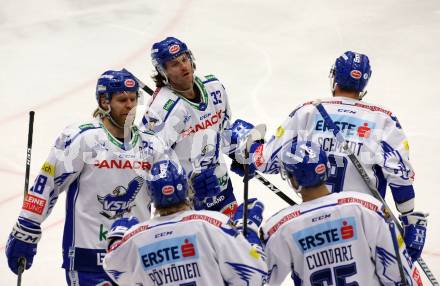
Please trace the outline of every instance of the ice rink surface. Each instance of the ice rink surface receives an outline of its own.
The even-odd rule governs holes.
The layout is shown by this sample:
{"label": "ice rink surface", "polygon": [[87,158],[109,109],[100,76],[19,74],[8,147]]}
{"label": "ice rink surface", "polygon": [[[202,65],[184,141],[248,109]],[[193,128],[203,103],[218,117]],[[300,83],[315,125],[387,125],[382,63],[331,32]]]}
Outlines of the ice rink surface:
{"label": "ice rink surface", "polygon": [[[440,120],[438,83],[440,78],[440,1],[433,0],[348,1],[344,0],[322,1],[280,1],[244,0],[229,1],[187,0],[146,1],[50,0],[2,0],[0,7],[0,107],[0,132],[3,144],[0,150],[0,285],[15,285],[16,277],[8,268],[4,253],[7,237],[18,215],[23,195],[28,110],[36,110],[31,176],[31,182],[44,161],[56,137],[67,124],[89,120],[95,107],[95,81],[104,70],[126,68],[151,85],[152,67],[149,54],[152,43],[170,35],[183,38],[195,54],[198,74],[215,74],[224,84],[229,94],[234,119],[243,118],[255,123],[266,123],[270,134],[297,105],[307,100],[330,96],[328,71],[335,58],[347,50],[355,50],[369,55],[373,71],[365,101],[386,106],[396,113],[409,138],[411,159],[416,172],[416,209],[430,213],[428,238],[423,256],[433,272],[440,278],[440,213],[436,165],[440,161],[438,124]],[[43,224],[43,233],[33,267],[24,273],[22,285],[65,285],[64,272],[61,268],[61,242],[65,195],[61,196],[52,214]],[[258,182],[251,181],[250,196],[259,196],[266,204],[266,217],[287,205]],[[278,177],[266,176],[287,192],[289,187]],[[242,197],[241,179],[233,176],[238,199]],[[293,285],[288,279],[284,285]]]}

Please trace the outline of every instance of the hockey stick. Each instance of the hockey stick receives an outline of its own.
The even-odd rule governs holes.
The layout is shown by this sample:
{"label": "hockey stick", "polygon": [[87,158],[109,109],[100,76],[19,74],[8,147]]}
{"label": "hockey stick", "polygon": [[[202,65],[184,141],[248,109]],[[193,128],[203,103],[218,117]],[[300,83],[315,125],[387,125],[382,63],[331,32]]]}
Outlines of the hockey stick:
{"label": "hockey stick", "polygon": [[[30,110],[29,115],[28,140],[27,143],[26,166],[25,176],[24,193],[24,200],[26,196],[28,191],[29,183],[30,168],[31,160],[32,140],[33,136],[33,130],[34,116],[35,112]],[[21,286],[21,283],[22,275],[25,269],[26,262],[26,258],[24,257],[20,257],[18,261],[17,280],[17,286]]]}
{"label": "hockey stick", "polygon": [[[260,174],[256,172],[255,177],[257,179],[274,193],[282,199],[289,205],[293,205],[297,204],[296,202],[291,199],[278,188],[273,184],[270,182]],[[153,95],[154,91],[145,84],[138,78],[132,74],[135,79],[136,80],[143,91],[150,95]],[[130,72],[128,70],[124,68],[123,71],[128,72]]]}
{"label": "hockey stick", "polygon": [[248,187],[250,178],[249,177],[249,166],[246,161],[249,159],[249,151],[253,143],[264,138],[266,131],[266,124],[259,124],[252,129],[249,134],[246,140],[245,153],[245,164],[243,165],[244,169],[244,190],[243,213],[243,234],[246,238],[247,232],[248,205],[247,203],[248,199]]}
{"label": "hockey stick", "polygon": [[256,180],[257,179],[264,185],[268,188],[274,193],[286,202],[287,204],[292,205],[296,205],[297,203],[284,193],[278,188],[269,181],[267,179],[257,172],[255,175]]}
{"label": "hockey stick", "polygon": [[[389,217],[397,226],[400,233],[403,235],[404,231],[398,219],[394,215],[391,211],[384,198],[380,194],[377,189],[373,186],[369,177],[365,169],[359,160],[349,147],[339,129],[335,124],[319,100],[314,102],[314,105],[317,109],[323,118],[325,122],[330,129],[332,129],[338,143],[342,145],[344,150],[360,175],[374,197],[379,200],[383,204],[385,209],[384,211],[385,215]],[[430,281],[432,285],[436,286],[440,285],[427,265],[420,256],[417,261],[424,272],[426,276]],[[403,268],[400,259],[400,255],[395,255],[399,263],[399,268]],[[401,273],[402,278],[402,282],[406,281],[405,277],[403,274],[403,269],[399,269]]]}

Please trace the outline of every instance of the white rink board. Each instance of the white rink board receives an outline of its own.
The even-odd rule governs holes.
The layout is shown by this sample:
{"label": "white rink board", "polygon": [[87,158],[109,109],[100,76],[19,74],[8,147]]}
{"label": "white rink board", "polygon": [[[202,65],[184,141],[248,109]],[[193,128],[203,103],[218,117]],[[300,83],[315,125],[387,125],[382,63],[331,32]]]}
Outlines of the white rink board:
{"label": "white rink board", "polygon": [[[170,35],[179,37],[186,41],[196,57],[199,74],[215,74],[224,84],[229,94],[234,119],[243,118],[255,123],[266,123],[271,134],[296,105],[302,101],[330,96],[328,71],[335,58],[346,50],[355,50],[369,55],[373,71],[366,100],[389,107],[396,113],[408,136],[411,147],[411,157],[416,173],[416,208],[430,213],[428,238],[423,258],[440,279],[440,210],[436,193],[437,182],[436,163],[440,161],[437,125],[440,115],[437,106],[439,96],[437,82],[440,75],[440,2],[435,0],[350,1],[346,0],[320,1],[204,0],[168,1],[28,0],[16,1],[4,0],[0,6],[0,61],[2,65],[0,76],[0,134],[4,144],[0,151],[0,180],[2,187],[0,194],[0,285],[15,285],[17,277],[8,270],[4,249],[8,234],[19,212],[23,192],[28,111],[32,109],[36,111],[31,176],[31,182],[48,153],[51,145],[65,125],[90,119],[95,103],[94,92],[97,76],[107,69],[125,67],[151,85],[150,47],[153,42]],[[65,285],[64,272],[61,268],[61,239],[63,224],[65,194],[61,196],[52,214],[43,224],[43,235],[33,267],[24,273],[22,285]],[[249,195],[261,198],[267,205],[266,218],[286,205],[258,182],[251,181]],[[233,177],[238,198],[242,197],[241,178]],[[288,191],[288,186],[277,177],[266,176],[284,190]],[[289,278],[284,284],[293,285]]]}

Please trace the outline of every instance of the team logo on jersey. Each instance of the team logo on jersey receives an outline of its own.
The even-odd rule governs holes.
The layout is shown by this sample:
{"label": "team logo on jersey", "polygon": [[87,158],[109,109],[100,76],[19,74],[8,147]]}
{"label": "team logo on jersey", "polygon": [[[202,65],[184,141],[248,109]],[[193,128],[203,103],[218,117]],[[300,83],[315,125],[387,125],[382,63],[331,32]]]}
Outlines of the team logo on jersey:
{"label": "team logo on jersey", "polygon": [[144,182],[143,177],[137,176],[132,180],[128,183],[128,187],[126,188],[123,186],[119,186],[114,189],[111,194],[109,194],[102,196],[97,195],[97,199],[102,205],[104,211],[100,212],[100,214],[109,219],[115,219],[119,217],[122,217],[124,213],[130,212],[132,207],[135,206],[134,201],[142,186]]}
{"label": "team logo on jersey", "polygon": [[154,131],[157,124],[159,120],[153,117],[148,117],[147,126],[148,129],[152,131]]}
{"label": "team logo on jersey", "polygon": [[189,236],[183,236],[165,240],[146,245],[138,249],[140,259],[145,271],[162,266],[163,265],[174,264],[178,262],[185,262],[197,260],[199,258],[199,254],[196,235]]}
{"label": "team logo on jersey", "polygon": [[168,50],[170,54],[174,55],[175,54],[179,52],[180,50],[180,46],[176,44],[172,45],[171,45]]}
{"label": "team logo on jersey", "polygon": [[135,81],[132,79],[127,79],[124,81],[124,85],[128,88],[131,88],[135,86]]}
{"label": "team logo on jersey", "polygon": [[162,189],[162,194],[165,195],[172,195],[174,192],[175,191],[173,186],[169,185],[165,186]]}
{"label": "team logo on jersey", "polygon": [[297,232],[293,233],[293,239],[300,250],[304,253],[314,250],[351,241],[357,239],[357,231],[355,217],[346,217],[340,219],[331,221],[307,228]]}

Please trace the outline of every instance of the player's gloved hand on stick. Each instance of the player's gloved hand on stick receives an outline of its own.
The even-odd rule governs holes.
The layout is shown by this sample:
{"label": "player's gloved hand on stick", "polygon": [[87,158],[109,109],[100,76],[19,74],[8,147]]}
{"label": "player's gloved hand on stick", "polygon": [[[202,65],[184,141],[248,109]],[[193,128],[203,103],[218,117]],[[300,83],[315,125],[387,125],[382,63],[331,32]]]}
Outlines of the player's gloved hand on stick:
{"label": "player's gloved hand on stick", "polygon": [[[250,198],[247,203],[248,204],[248,208],[247,231],[246,238],[251,244],[255,244],[262,245],[258,235],[259,233],[259,229],[262,223],[263,219],[264,204],[255,198]],[[238,230],[243,231],[243,222],[244,206],[243,202],[238,208],[234,216],[234,222]]]}
{"label": "player's gloved hand on stick", "polygon": [[123,238],[123,237],[128,230],[129,229],[133,226],[139,223],[139,221],[135,216],[131,216],[127,218],[120,218],[114,221],[109,232],[107,236],[107,250],[109,250],[113,243]]}
{"label": "player's gloved hand on stick", "polygon": [[224,137],[226,137],[230,140],[227,140],[230,145],[229,153],[229,157],[232,159],[231,170],[232,171],[240,176],[244,177],[244,167],[245,163],[248,166],[249,178],[255,176],[256,167],[252,159],[255,152],[262,142],[257,141],[253,143],[248,151],[249,155],[247,159],[245,155],[246,148],[246,144],[249,134],[254,127],[255,126],[250,123],[240,119],[238,119],[230,126],[232,127],[226,129],[224,133]]}
{"label": "player's gloved hand on stick", "polygon": [[194,193],[194,208],[197,210],[204,209],[206,208],[205,204],[207,199],[217,196],[220,192],[220,187],[217,178],[215,174],[215,168],[204,169],[200,174],[193,174],[191,177],[192,186]]}
{"label": "player's gloved hand on stick", "polygon": [[41,229],[40,224],[21,218],[19,218],[17,222],[9,236],[6,247],[6,254],[9,268],[16,274],[18,274],[19,260],[22,257],[26,259],[25,269],[29,269],[32,265],[34,257],[37,251],[37,244],[41,237]]}
{"label": "player's gloved hand on stick", "polygon": [[413,261],[417,260],[421,255],[425,243],[426,237],[427,218],[428,214],[420,212],[412,212],[407,214],[399,216],[404,228],[404,239],[407,249],[408,253]]}

